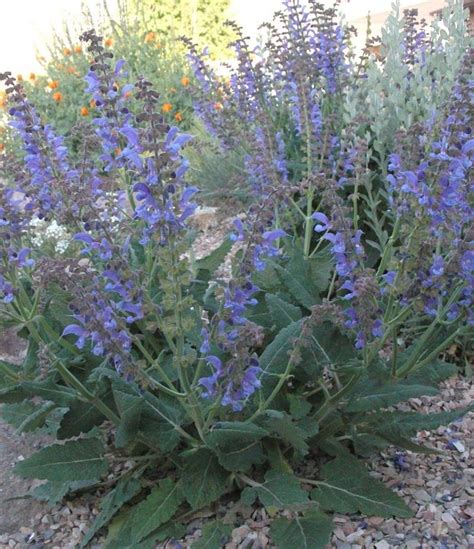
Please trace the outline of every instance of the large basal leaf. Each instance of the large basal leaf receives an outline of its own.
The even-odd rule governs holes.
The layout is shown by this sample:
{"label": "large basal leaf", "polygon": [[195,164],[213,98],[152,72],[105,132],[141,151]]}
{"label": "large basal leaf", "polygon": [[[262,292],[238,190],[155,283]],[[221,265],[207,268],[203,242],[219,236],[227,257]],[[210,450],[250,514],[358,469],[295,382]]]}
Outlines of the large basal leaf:
{"label": "large basal leaf", "polygon": [[312,491],[311,496],[313,500],[318,502],[323,509],[343,513],[352,513],[356,512],[388,518],[393,516],[404,517],[410,517],[414,514],[401,498],[378,481],[370,477],[365,467],[354,458],[349,456],[339,457],[323,466],[321,472],[323,479],[319,487]]}
{"label": "large basal leaf", "polygon": [[135,507],[133,513],[131,520],[131,536],[134,543],[138,543],[151,533],[169,520],[173,516],[184,499],[180,483],[175,483],[171,479],[167,478],[160,481],[159,486],[154,489],[146,499]]}
{"label": "large basal leaf", "polygon": [[115,444],[118,449],[126,446],[131,442],[135,440],[139,432],[142,416],[142,412],[144,404],[144,398],[140,395],[135,395],[126,393],[115,387],[113,387],[114,398],[120,415],[120,423],[116,429],[115,438]]}
{"label": "large basal leaf", "polygon": [[29,397],[28,393],[22,388],[20,383],[16,384],[6,383],[0,389],[0,403],[19,403]]}
{"label": "large basal leaf", "polygon": [[[22,430],[31,431],[43,425],[45,421],[45,416],[38,405],[28,400],[23,402],[8,404],[4,404],[1,409],[2,418],[8,423],[17,429]],[[48,415],[51,410],[50,406],[45,414]],[[23,425],[27,426],[29,422],[29,427],[21,429],[22,424]]]}
{"label": "large basal leaf", "polygon": [[300,262],[294,263],[293,261],[284,266],[277,263],[272,263],[276,269],[283,285],[293,297],[297,303],[308,309],[320,302],[319,293],[311,282],[309,265]]}
{"label": "large basal leaf", "polygon": [[278,508],[282,509],[294,505],[303,505],[308,503],[308,494],[301,487],[300,483],[297,478],[290,474],[284,473],[279,471],[269,470],[265,476],[265,481],[261,483],[255,482],[255,486],[248,486],[242,491],[241,500],[245,505],[252,505],[257,497],[265,507]]}
{"label": "large basal leaf", "polygon": [[193,509],[198,509],[211,503],[223,495],[228,490],[228,479],[229,473],[219,464],[216,456],[211,452],[207,450],[199,450],[184,461],[181,487],[185,497]]}
{"label": "large basal leaf", "polygon": [[303,430],[294,422],[290,416],[282,412],[269,410],[263,419],[263,425],[271,432],[278,436],[278,439],[290,445],[300,452],[306,453],[308,449],[305,439],[309,437],[309,433]]}
{"label": "large basal leaf", "polygon": [[458,371],[457,365],[441,361],[434,361],[414,371],[402,381],[405,384],[430,385],[437,388],[441,382],[455,375]]}
{"label": "large basal leaf", "polygon": [[66,439],[88,432],[94,427],[104,422],[105,418],[103,414],[94,406],[90,403],[79,400],[75,400],[69,405],[69,409],[63,417],[57,435],[59,439]]}
{"label": "large basal leaf", "polygon": [[275,327],[276,331],[280,331],[291,323],[299,320],[302,316],[301,309],[293,304],[287,302],[276,295],[272,294],[265,294],[265,299],[273,324]]}
{"label": "large basal leaf", "polygon": [[232,530],[232,526],[224,524],[222,521],[215,520],[205,524],[202,529],[202,533],[200,538],[191,545],[192,549],[220,549],[225,546],[230,537]]}
{"label": "large basal leaf", "polygon": [[222,422],[216,424],[206,438],[206,444],[216,452],[220,464],[229,471],[247,471],[252,465],[261,463],[265,460],[261,440],[264,436],[268,435],[268,431],[252,423],[238,422]]}
{"label": "large basal leaf", "polygon": [[75,441],[70,441],[63,444],[54,444],[45,448],[34,454],[29,458],[16,464],[14,470],[19,475],[26,478],[46,479],[56,481],[67,481],[94,480],[100,478],[107,470],[107,462],[104,457],[104,449],[101,441],[95,438],[88,438]]}
{"label": "large basal leaf", "polygon": [[274,520],[270,528],[270,532],[274,545],[279,549],[324,549],[330,540],[332,529],[332,520],[326,515],[316,510],[309,510],[302,517],[298,516],[290,520],[283,518],[278,518]]}
{"label": "large basal leaf", "polygon": [[464,408],[460,408],[452,411],[428,414],[414,412],[388,411],[371,414],[362,418],[359,424],[364,430],[370,430],[374,432],[380,432],[385,435],[407,437],[415,436],[418,431],[423,430],[433,430],[442,425],[446,425],[464,416],[465,414],[474,409],[474,405]]}
{"label": "large basal leaf", "polygon": [[81,547],[85,547],[93,538],[98,531],[109,522],[122,506],[138,494],[141,489],[141,484],[139,480],[134,478],[124,478],[119,481],[113,490],[108,493],[103,499],[101,503],[101,511],[92,524],[86,534],[81,543]]}
{"label": "large basal leaf", "polygon": [[72,389],[68,387],[54,383],[51,379],[47,379],[47,380],[35,382],[31,381],[26,381],[21,383],[21,387],[31,396],[39,396],[44,400],[48,400],[54,402],[60,406],[68,406],[77,396],[76,392]]}
{"label": "large basal leaf", "polygon": [[76,490],[85,489],[94,486],[97,482],[88,480],[82,481],[56,481],[47,481],[31,490],[31,496],[39,500],[46,501],[51,506],[58,504],[70,492]]}
{"label": "large basal leaf", "polygon": [[438,390],[434,387],[421,385],[404,385],[400,383],[389,384],[382,386],[378,386],[367,380],[361,380],[358,386],[352,394],[351,399],[345,410],[352,413],[365,412],[376,410],[380,408],[385,408],[406,400],[424,395],[428,396],[437,394]]}
{"label": "large basal leaf", "polygon": [[289,359],[289,354],[294,345],[294,340],[300,335],[302,324],[301,320],[292,323],[278,333],[271,343],[265,349],[260,358],[260,366],[263,371],[262,382],[265,389],[268,385],[269,389],[277,382],[275,377],[264,376],[267,374],[282,374],[286,369]]}

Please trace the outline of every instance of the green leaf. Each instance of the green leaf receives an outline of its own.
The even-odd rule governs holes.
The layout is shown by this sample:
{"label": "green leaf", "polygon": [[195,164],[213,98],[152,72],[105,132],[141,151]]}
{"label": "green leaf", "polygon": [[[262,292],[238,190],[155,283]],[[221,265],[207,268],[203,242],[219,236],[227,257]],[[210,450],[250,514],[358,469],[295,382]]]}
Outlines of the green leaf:
{"label": "green leaf", "polygon": [[321,483],[319,487],[312,491],[311,496],[313,500],[319,502],[323,509],[347,514],[356,512],[388,518],[393,516],[410,517],[414,514],[401,498],[369,475],[365,467],[355,458],[349,456],[339,457],[323,466],[321,472],[325,481]]}
{"label": "green leaf", "polygon": [[422,395],[434,395],[438,393],[437,389],[429,386],[419,385],[405,385],[398,383],[385,385],[380,387],[366,380],[362,380],[352,395],[350,401],[345,411],[353,413],[373,411],[379,408],[385,408],[414,397],[418,397]]}
{"label": "green leaf", "polygon": [[17,428],[16,433],[27,432],[33,431],[43,426],[47,419],[50,414],[56,407],[55,403],[51,402],[47,402],[35,407],[35,410],[29,416],[25,418]]}
{"label": "green leaf", "polygon": [[252,423],[240,422],[225,422],[217,423],[206,438],[206,444],[216,452],[220,464],[229,471],[246,471],[254,464],[259,464],[263,462],[265,458],[260,440],[269,433],[268,431]]}
{"label": "green leaf", "polygon": [[132,517],[131,532],[132,539],[135,543],[139,542],[159,527],[165,523],[173,516],[184,499],[180,483],[175,483],[171,479],[167,478],[160,481],[159,486],[154,489],[146,499],[134,508]]}
{"label": "green leaf", "polygon": [[103,456],[104,450],[101,441],[95,438],[91,438],[74,441],[70,441],[63,444],[54,444],[45,448],[34,454],[29,458],[16,464],[14,470],[17,474],[23,477],[60,481],[93,480],[97,479],[107,471],[107,462]]}
{"label": "green leaf", "polygon": [[36,499],[47,501],[49,505],[53,506],[57,504],[70,492],[74,490],[85,489],[96,485],[95,481],[85,480],[87,481],[76,481],[72,482],[68,481],[64,482],[60,481],[48,481],[38,486],[29,493]]}
{"label": "green leaf", "polygon": [[425,414],[414,412],[402,412],[398,411],[390,412],[389,411],[372,414],[361,419],[360,424],[365,430],[370,429],[375,432],[379,432],[393,436],[411,437],[421,430],[433,430],[442,425],[446,425],[458,419],[463,416],[468,412],[474,409],[474,405],[450,411],[430,414]]}
{"label": "green leaf", "polygon": [[85,547],[93,538],[98,531],[109,522],[122,506],[136,495],[141,489],[141,484],[139,480],[134,478],[126,478],[120,480],[112,491],[109,492],[103,499],[101,503],[101,511],[92,524],[86,534],[81,543],[81,547]]}
{"label": "green leaf", "polygon": [[29,396],[27,392],[22,389],[21,384],[13,384],[9,385],[5,385],[0,388],[0,403],[18,403],[24,400]]}
{"label": "green leaf", "polygon": [[193,509],[199,509],[213,502],[223,495],[228,490],[228,479],[229,473],[221,467],[215,455],[207,450],[199,450],[191,456],[184,463],[181,487],[185,497]]}
{"label": "green leaf", "polygon": [[144,405],[144,400],[142,396],[126,393],[114,387],[113,390],[114,397],[120,416],[120,422],[115,434],[115,444],[117,448],[122,448],[131,442],[135,440],[138,434],[142,417],[142,412]]}
{"label": "green leaf", "polygon": [[284,518],[278,518],[274,520],[270,528],[270,532],[273,542],[278,549],[324,549],[330,541],[332,530],[332,520],[326,515],[316,510],[309,510],[301,517],[297,516],[291,520]]}
{"label": "green leaf", "polygon": [[302,316],[300,308],[292,304],[285,301],[276,295],[272,294],[265,294],[265,300],[272,319],[272,321],[277,331],[280,331],[291,323],[299,320]]}
{"label": "green leaf", "polygon": [[301,305],[307,309],[320,302],[319,294],[313,286],[311,282],[309,265],[303,260],[295,262],[292,261],[285,266],[279,264],[274,262],[271,264],[276,268],[279,277],[294,299]]}
{"label": "green leaf", "polygon": [[191,549],[221,549],[226,544],[230,537],[232,530],[232,526],[224,524],[222,521],[214,520],[204,525],[202,529],[202,533],[200,538],[192,544]]}
{"label": "green leaf", "polygon": [[299,395],[291,394],[287,397],[290,404],[290,412],[291,416],[295,419],[301,419],[305,416],[310,412],[312,407],[310,403],[301,396]]}
{"label": "green leaf", "polygon": [[[300,335],[302,325],[302,321],[300,320],[292,323],[280,331],[269,345],[265,349],[260,358],[260,366],[265,374],[280,374],[284,372],[288,363],[289,357],[289,353],[294,346],[294,339]],[[276,383],[275,378],[272,383],[267,376],[263,375],[262,380],[264,385]]]}
{"label": "green leaf", "polygon": [[295,448],[298,452],[306,453],[309,448],[304,439],[308,438],[309,434],[301,429],[296,423],[292,421],[291,417],[282,412],[275,412],[272,410],[268,410],[263,420],[265,427],[269,430],[277,435],[279,439]]}
{"label": "green leaf", "polygon": [[303,505],[308,503],[308,494],[301,488],[300,483],[297,478],[290,474],[284,473],[279,471],[269,470],[265,476],[265,481],[262,483],[255,482],[254,485],[246,487],[243,491],[241,497],[241,501],[246,505],[252,505],[257,497],[265,507],[272,507],[282,509],[294,505]]}
{"label": "green leaf", "polygon": [[[8,423],[17,429],[29,418],[34,415],[38,408],[39,407],[29,400],[25,400],[24,402],[8,404],[4,404],[1,409],[2,418]],[[30,430],[34,430],[34,428],[41,426],[44,422],[44,418],[36,426],[31,428]]]}
{"label": "green leaf", "polygon": [[85,402],[81,400],[75,400],[69,405],[69,409],[64,416],[61,422],[57,435],[59,439],[65,439],[73,437],[83,433],[87,433],[94,427],[101,424],[105,419],[102,413],[93,405],[89,402]]}
{"label": "green leaf", "polygon": [[31,396],[39,396],[44,400],[48,400],[54,402],[60,406],[68,406],[77,396],[76,392],[72,389],[68,387],[59,385],[55,383],[50,379],[38,382],[26,381],[21,383],[21,387]]}
{"label": "green leaf", "polygon": [[457,365],[441,361],[434,361],[412,372],[403,382],[405,384],[431,385],[437,388],[441,382],[455,375],[458,371]]}

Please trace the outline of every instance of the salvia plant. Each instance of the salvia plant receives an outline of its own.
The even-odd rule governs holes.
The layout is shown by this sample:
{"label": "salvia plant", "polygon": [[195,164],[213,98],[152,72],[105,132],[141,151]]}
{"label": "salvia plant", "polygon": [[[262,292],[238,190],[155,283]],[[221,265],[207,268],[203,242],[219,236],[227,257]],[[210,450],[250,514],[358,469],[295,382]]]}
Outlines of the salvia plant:
{"label": "salvia plant", "polygon": [[[439,357],[451,343],[467,339],[472,323],[474,253],[472,227],[472,55],[460,30],[462,18],[455,5],[445,16],[461,38],[456,51],[449,34],[442,40],[419,27],[413,13],[389,21],[388,35],[398,29],[397,39],[382,44],[383,60],[351,55],[351,31],[340,21],[337,11],[314,2],[287,1],[273,23],[266,26],[268,42],[254,51],[236,27],[236,61],[224,80],[191,42],[187,42],[197,84],[193,91],[196,112],[215,140],[224,159],[234,149],[243,150],[242,174],[253,195],[248,212],[236,220],[233,233],[207,257],[194,259],[191,223],[198,195],[184,150],[194,138],[165,123],[159,110],[160,96],[144,77],[130,84],[125,60],[116,60],[93,30],[80,37],[94,60],[86,77],[86,91],[97,108],[94,119],[75,128],[78,154],[70,155],[63,137],[41,119],[20,83],[8,73],[1,74],[8,96],[10,122],[24,146],[21,161],[2,155],[4,178],[0,206],[0,292],[2,326],[13,326],[29,345],[22,366],[0,361],[3,413],[21,432],[43,428],[59,440],[16,465],[18,475],[45,480],[32,494],[54,504],[70,493],[91,489],[104,494],[101,510],[82,542],[84,547],[112,520],[107,547],[151,547],[169,538],[179,539],[195,513],[227,496],[248,507],[260,504],[275,516],[270,533],[277,548],[324,547],[332,532],[331,512],[407,517],[413,512],[401,498],[370,476],[361,459],[392,444],[416,452],[435,452],[411,441],[419,429],[432,429],[461,417],[466,409],[429,415],[400,411],[392,406],[411,397],[436,394],[438,384],[457,369]],[[391,117],[377,126],[373,97],[364,93],[370,80],[385,84],[386,63],[395,58],[404,69],[396,105],[411,105],[412,117],[390,108],[397,91],[380,86],[378,99]],[[451,88],[431,107],[410,101],[410,90],[417,86],[436,87],[440,78],[432,59],[452,63]],[[223,547],[233,527],[218,518],[209,522],[194,547]],[[215,273],[230,251],[233,256],[232,274],[224,281]],[[117,477],[104,479],[109,463],[125,463]],[[57,227],[45,241],[38,226]],[[318,465],[309,472],[304,462],[310,455]]]}

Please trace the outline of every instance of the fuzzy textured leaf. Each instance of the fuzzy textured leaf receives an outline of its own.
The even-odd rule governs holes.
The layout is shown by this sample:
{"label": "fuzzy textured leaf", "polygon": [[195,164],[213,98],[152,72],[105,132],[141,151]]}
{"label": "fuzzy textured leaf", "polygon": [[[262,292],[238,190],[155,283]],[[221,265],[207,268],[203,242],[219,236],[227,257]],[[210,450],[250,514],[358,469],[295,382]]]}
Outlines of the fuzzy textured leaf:
{"label": "fuzzy textured leaf", "polygon": [[134,478],[127,478],[119,481],[113,490],[108,493],[101,502],[101,511],[92,524],[86,534],[81,543],[81,547],[85,547],[93,538],[96,533],[105,525],[107,524],[123,505],[135,496],[141,490],[141,484],[139,480]]}
{"label": "fuzzy textured leaf", "polygon": [[198,509],[207,505],[216,500],[226,492],[229,473],[222,468],[214,454],[206,450],[199,450],[185,461],[181,486],[185,497],[193,509]]}
{"label": "fuzzy textured leaf", "polygon": [[277,518],[271,525],[270,532],[273,542],[278,549],[324,549],[330,540],[332,529],[332,520],[326,515],[316,510],[309,510],[301,517],[296,517],[291,520],[284,518]]}
{"label": "fuzzy textured leaf", "polygon": [[131,520],[131,536],[134,543],[138,543],[143,539],[169,520],[174,514],[184,499],[180,483],[175,483],[171,479],[167,478],[160,482],[158,487],[155,488],[146,499],[135,507],[133,513]]}
{"label": "fuzzy textured leaf", "polygon": [[415,385],[391,384],[379,387],[375,386],[366,380],[362,380],[359,386],[359,390],[352,397],[350,403],[346,406],[346,411],[351,413],[366,412],[381,408],[385,408],[406,400],[423,395],[434,395],[439,392],[435,387],[413,384]]}
{"label": "fuzzy textured leaf", "polygon": [[272,470],[266,473],[264,483],[255,483],[255,486],[249,486],[244,489],[242,493],[241,500],[245,505],[252,505],[257,497],[265,507],[286,508],[293,505],[303,505],[308,503],[308,494],[301,487],[300,483],[297,478],[290,474]]}
{"label": "fuzzy textured leaf", "polygon": [[200,538],[192,544],[192,549],[221,549],[227,543],[232,531],[232,526],[224,524],[222,521],[215,520],[204,525],[202,529],[202,533]]}
{"label": "fuzzy textured leaf", "polygon": [[322,476],[325,480],[311,494],[312,499],[320,504],[323,509],[344,513],[352,513],[356,512],[388,518],[393,516],[404,517],[410,517],[414,514],[401,498],[369,475],[365,467],[355,458],[348,456],[343,456],[335,459],[322,467]]}
{"label": "fuzzy textured leaf", "polygon": [[265,294],[265,300],[273,323],[277,331],[280,331],[291,323],[299,320],[302,315],[300,308],[292,304],[285,301],[276,295],[272,294]]}
{"label": "fuzzy textured leaf", "polygon": [[14,471],[22,477],[62,481],[93,480],[97,479],[107,471],[107,462],[103,456],[104,450],[101,441],[95,438],[90,438],[74,441],[70,441],[63,444],[54,444],[45,448],[34,454],[29,458],[15,465]]}

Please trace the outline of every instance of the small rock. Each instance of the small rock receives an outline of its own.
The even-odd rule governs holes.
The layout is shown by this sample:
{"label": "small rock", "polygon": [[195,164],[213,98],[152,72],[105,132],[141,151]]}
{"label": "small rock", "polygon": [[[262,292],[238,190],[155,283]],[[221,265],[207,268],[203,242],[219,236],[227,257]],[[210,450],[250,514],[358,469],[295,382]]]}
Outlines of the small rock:
{"label": "small rock", "polygon": [[380,541],[375,544],[375,548],[378,549],[390,549],[390,545],[384,540]]}

